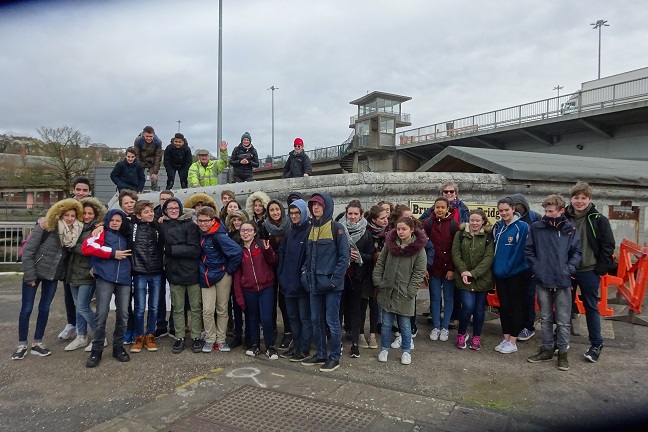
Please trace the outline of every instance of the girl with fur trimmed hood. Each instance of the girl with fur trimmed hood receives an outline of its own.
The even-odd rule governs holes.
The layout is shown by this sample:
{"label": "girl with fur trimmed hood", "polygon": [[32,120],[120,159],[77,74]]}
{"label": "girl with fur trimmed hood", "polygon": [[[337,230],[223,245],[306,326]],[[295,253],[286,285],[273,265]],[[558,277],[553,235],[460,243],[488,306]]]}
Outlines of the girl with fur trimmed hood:
{"label": "girl with fur trimmed hood", "polygon": [[[214,210],[218,211],[216,201],[212,197],[205,193],[197,193],[188,197],[183,204],[184,209],[192,209],[197,210],[201,207],[206,206],[212,207]],[[196,208],[199,204],[200,207]]]}
{"label": "girl with fur trimmed hood", "polygon": [[76,338],[65,347],[65,352],[88,346],[91,341],[87,335],[87,325],[95,335],[96,314],[90,307],[90,302],[95,290],[95,280],[90,274],[90,257],[83,254],[81,250],[84,241],[89,237],[99,221],[103,221],[107,209],[98,199],[89,197],[80,200],[83,211],[82,216],[84,225],[75,246],[72,248],[65,281],[70,287],[76,310]]}
{"label": "girl with fur trimmed hood", "polygon": [[258,191],[249,195],[246,201],[246,210],[250,220],[256,223],[260,229],[258,234],[261,239],[268,239],[269,236],[266,230],[262,227],[264,222],[267,217],[267,213],[266,209],[271,200],[269,196],[264,191]]}
{"label": "girl with fur trimmed hood", "polygon": [[378,288],[377,300],[383,311],[382,315],[381,338],[381,351],[377,359],[382,362],[387,361],[391,339],[391,331],[393,323],[397,319],[402,339],[402,349],[401,364],[407,365],[411,364],[411,318],[415,313],[416,294],[424,278],[427,267],[427,257],[425,247],[428,239],[424,232],[419,228],[419,222],[410,217],[402,217],[396,221],[396,228],[390,231],[386,236],[385,244],[372,273],[374,285]]}
{"label": "girl with fur trimmed hood", "polygon": [[12,356],[12,360],[22,360],[28,351],[28,339],[29,322],[38,286],[42,282],[42,289],[37,322],[30,353],[46,357],[52,353],[42,342],[49,315],[50,306],[56,292],[57,284],[66,274],[66,258],[69,251],[76,243],[81,233],[83,225],[80,221],[82,214],[81,204],[76,199],[65,199],[54,204],[46,214],[44,229],[37,225],[25,244],[22,257],[24,274],[22,292],[22,303],[19,319],[19,343],[16,351]]}

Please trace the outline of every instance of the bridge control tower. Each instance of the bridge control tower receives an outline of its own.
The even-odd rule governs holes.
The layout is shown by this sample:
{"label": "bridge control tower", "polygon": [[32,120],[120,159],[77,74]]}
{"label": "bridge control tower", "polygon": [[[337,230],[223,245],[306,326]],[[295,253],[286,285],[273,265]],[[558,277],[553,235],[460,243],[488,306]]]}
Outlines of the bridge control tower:
{"label": "bridge control tower", "polygon": [[355,136],[351,147],[341,162],[343,168],[351,172],[374,171],[401,171],[395,152],[396,146],[396,128],[411,126],[409,114],[403,113],[401,107],[402,103],[412,99],[411,97],[376,91],[374,91],[349,103],[358,107],[357,114],[351,117],[349,127],[355,130]]}

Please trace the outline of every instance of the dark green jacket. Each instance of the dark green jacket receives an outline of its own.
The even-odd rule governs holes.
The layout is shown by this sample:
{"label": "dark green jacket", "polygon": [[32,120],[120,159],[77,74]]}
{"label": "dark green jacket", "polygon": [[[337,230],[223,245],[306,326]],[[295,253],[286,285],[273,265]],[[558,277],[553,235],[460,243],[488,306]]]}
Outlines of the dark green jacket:
{"label": "dark green jacket", "polygon": [[[492,228],[489,226],[473,236],[469,231],[468,224],[462,223],[454,238],[452,248],[452,256],[455,266],[455,273],[454,280],[457,288],[472,291],[486,291],[494,289],[494,281],[491,268],[494,255],[494,249],[493,238],[491,234]],[[463,282],[461,275],[465,271],[470,271],[473,276],[472,283],[468,285]]]}

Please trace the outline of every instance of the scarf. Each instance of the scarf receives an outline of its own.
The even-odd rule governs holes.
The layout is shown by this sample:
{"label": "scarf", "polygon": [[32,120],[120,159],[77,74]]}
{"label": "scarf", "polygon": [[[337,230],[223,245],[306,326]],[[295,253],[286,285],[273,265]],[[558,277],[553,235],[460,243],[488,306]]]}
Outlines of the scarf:
{"label": "scarf", "polygon": [[61,245],[68,248],[75,246],[84,226],[80,221],[76,220],[74,222],[71,226],[68,226],[63,220],[59,219],[58,224],[58,232]]}
{"label": "scarf", "polygon": [[287,217],[282,217],[279,227],[270,221],[270,218],[266,218],[263,223],[263,225],[269,234],[275,236],[282,236],[286,234],[291,227],[291,223]]}
{"label": "scarf", "polygon": [[[350,246],[359,252],[359,250],[356,244],[358,240],[362,238],[365,233],[368,224],[367,219],[361,217],[357,223],[353,223],[347,220],[346,216],[343,216],[338,222],[342,224],[347,228],[347,234],[349,238]],[[359,265],[363,264],[362,256],[358,253],[358,258],[356,261]]]}

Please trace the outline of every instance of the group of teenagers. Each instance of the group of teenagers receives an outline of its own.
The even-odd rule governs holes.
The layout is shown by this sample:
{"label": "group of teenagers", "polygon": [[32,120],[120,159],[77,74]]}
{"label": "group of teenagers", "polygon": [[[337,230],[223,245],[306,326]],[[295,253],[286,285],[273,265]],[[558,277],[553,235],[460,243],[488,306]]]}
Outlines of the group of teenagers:
{"label": "group of teenagers", "polygon": [[[416,334],[416,296],[423,283],[430,288],[430,340],[448,341],[452,322],[457,326],[456,347],[481,350],[487,292],[497,289],[503,339],[494,349],[503,354],[517,352],[517,342],[534,336],[536,296],[542,319],[542,347],[528,362],[550,361],[557,351],[559,369],[566,371],[572,313],[577,286],[584,305],[591,346],[584,357],[595,363],[603,347],[598,309],[599,280],[613,265],[614,240],[608,220],[593,207],[591,186],[579,181],[572,189],[569,207],[560,195],[549,195],[542,204],[544,216],[532,211],[523,195],[514,195],[498,200],[499,219],[492,225],[482,208],[470,210],[459,198],[455,182],[443,183],[433,206],[416,220],[408,206],[381,201],[365,211],[361,202],[353,199],[337,217],[332,196],[323,192],[305,198],[298,192],[289,193],[285,204],[260,191],[248,195],[243,209],[232,190],[222,190],[220,210],[214,198],[202,192],[191,195],[183,203],[169,190],[161,191],[158,204],[138,199],[136,191],[121,190],[118,209],[108,211],[99,201],[89,196],[89,181],[82,179],[83,192],[72,198],[57,202],[36,226],[26,243],[22,255],[24,274],[18,346],[11,359],[23,359],[27,352],[45,357],[52,353],[42,342],[52,300],[59,280],[64,280],[68,324],[58,339],[75,338],[64,350],[86,349],[90,353],[85,366],[98,367],[106,342],[106,324],[112,298],[117,312],[112,339],[112,356],[122,362],[130,361],[129,352],[157,351],[156,337],[166,333],[165,285],[170,283],[172,352],[178,354],[190,346],[193,352],[229,351],[242,346],[248,356],[261,355],[261,338],[269,360],[281,357],[330,373],[340,366],[343,329],[351,343],[350,358],[360,357],[360,348],[379,349],[378,361],[387,362],[390,348],[401,348],[400,363],[410,365]],[[28,327],[38,285],[42,290],[33,342],[29,348]],[[282,313],[284,335],[277,350],[277,305]],[[96,298],[96,312],[90,306],[93,294]],[[367,309],[370,323],[365,333]]]}
{"label": "group of teenagers", "polygon": [[[186,137],[180,132],[174,134],[167,146],[163,150],[163,143],[152,126],[145,126],[140,134],[136,137],[132,146],[126,149],[124,160],[117,163],[111,172],[111,179],[119,191],[127,189],[139,192],[144,190],[147,174],[150,180],[151,191],[159,191],[158,176],[160,170],[163,165],[167,173],[166,190],[174,189],[176,174],[180,181],[181,188],[214,186],[218,185],[218,177],[229,165],[232,170],[232,182],[253,182],[254,170],[260,166],[258,152],[252,144],[252,135],[246,131],[241,137],[240,143],[234,148],[230,158],[227,141],[222,141],[219,146],[219,154],[217,159],[212,159],[209,151],[201,148],[196,152],[197,158],[196,162]],[[298,137],[293,142],[294,149],[289,154],[282,171],[282,178],[308,177],[312,174],[312,165],[309,157],[304,151],[304,140]]]}

